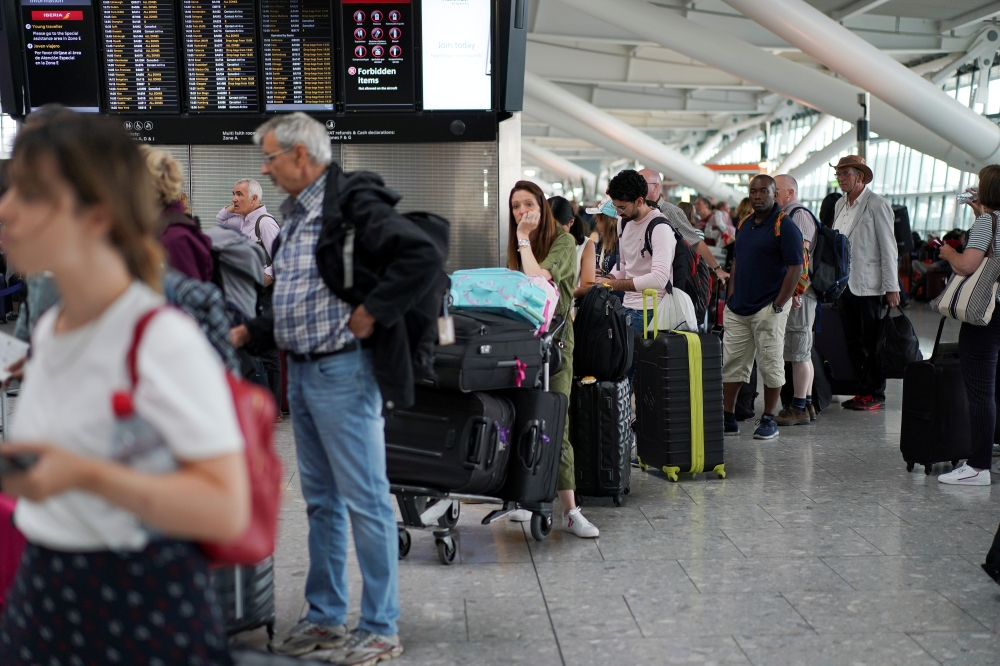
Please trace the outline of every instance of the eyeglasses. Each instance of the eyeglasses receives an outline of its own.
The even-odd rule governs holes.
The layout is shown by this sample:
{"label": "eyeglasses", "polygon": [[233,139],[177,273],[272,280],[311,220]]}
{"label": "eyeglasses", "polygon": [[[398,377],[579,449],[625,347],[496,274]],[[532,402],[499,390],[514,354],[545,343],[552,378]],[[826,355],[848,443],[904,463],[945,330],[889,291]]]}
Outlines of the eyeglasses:
{"label": "eyeglasses", "polygon": [[616,205],[614,206],[617,212],[624,214],[630,204],[628,204],[624,206],[618,206]]}
{"label": "eyeglasses", "polygon": [[262,155],[263,163],[270,164],[276,157],[286,153],[291,152],[292,149],[283,149],[270,154],[266,153]]}

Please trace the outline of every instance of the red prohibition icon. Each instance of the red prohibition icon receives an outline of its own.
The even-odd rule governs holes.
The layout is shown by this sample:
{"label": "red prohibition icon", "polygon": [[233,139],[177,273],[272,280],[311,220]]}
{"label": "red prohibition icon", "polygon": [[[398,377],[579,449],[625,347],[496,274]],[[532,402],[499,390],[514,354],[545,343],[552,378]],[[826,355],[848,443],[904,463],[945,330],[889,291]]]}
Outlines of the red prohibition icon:
{"label": "red prohibition icon", "polygon": [[361,11],[356,11],[354,14],[354,19],[357,23],[361,23],[365,21],[366,17],[365,12]]}
{"label": "red prohibition icon", "polygon": [[372,21],[377,23],[382,21],[383,20],[383,16],[381,11],[373,11],[372,16]]}
{"label": "red prohibition icon", "polygon": [[374,27],[371,32],[372,39],[377,40],[382,40],[384,36],[384,32],[382,28]]}
{"label": "red prohibition icon", "polygon": [[372,56],[375,58],[382,58],[384,55],[384,48],[380,46],[376,46],[372,48]]}
{"label": "red prohibition icon", "polygon": [[401,30],[395,27],[390,29],[389,33],[390,39],[398,41],[401,37]]}
{"label": "red prohibition icon", "polygon": [[390,46],[390,57],[395,58],[400,58],[402,54],[402,50],[400,46],[396,45]]}
{"label": "red prohibition icon", "polygon": [[389,13],[389,21],[394,23],[400,21],[401,17],[401,12],[394,10]]}
{"label": "red prohibition icon", "polygon": [[357,28],[354,32],[355,39],[360,41],[366,39],[366,32],[364,28]]}
{"label": "red prohibition icon", "polygon": [[367,56],[367,51],[366,47],[362,46],[357,46],[354,51],[355,56],[358,58],[363,58]]}

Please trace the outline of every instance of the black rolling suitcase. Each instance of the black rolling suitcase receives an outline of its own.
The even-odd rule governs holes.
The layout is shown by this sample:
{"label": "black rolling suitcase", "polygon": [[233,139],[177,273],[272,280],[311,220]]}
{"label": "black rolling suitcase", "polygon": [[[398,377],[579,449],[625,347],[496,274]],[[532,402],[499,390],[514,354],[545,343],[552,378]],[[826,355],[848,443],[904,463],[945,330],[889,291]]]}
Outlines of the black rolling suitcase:
{"label": "black rolling suitcase", "polygon": [[542,380],[543,344],[532,324],[487,313],[464,311],[460,313],[452,313],[455,329],[455,344],[435,347],[434,370],[438,379],[423,382],[428,386],[465,392],[498,390],[510,388],[540,388]]}
{"label": "black rolling suitcase", "polygon": [[942,318],[935,341],[933,353],[928,360],[912,363],[907,366],[903,384],[902,414],[900,440],[900,450],[909,472],[917,464],[924,465],[925,473],[930,474],[932,464],[943,462],[956,463],[971,456],[971,439],[967,396],[959,362],[958,343],[941,343],[940,339],[947,318]]}
{"label": "black rolling suitcase", "polygon": [[536,390],[519,390],[515,389],[501,393],[514,405],[515,417],[511,435],[506,481],[498,496],[505,500],[525,504],[552,502],[556,496],[558,475],[567,409],[567,398],[563,394]]}
{"label": "black rolling suitcase", "polygon": [[616,382],[599,382],[591,378],[574,380],[570,404],[570,438],[574,452],[577,491],[580,495],[598,497],[612,497],[615,504],[620,506],[629,491],[632,447],[634,436],[631,426],[631,387],[627,378]]}
{"label": "black rolling suitcase", "polygon": [[217,567],[212,569],[212,581],[217,600],[223,614],[224,623],[227,631],[230,635],[266,626],[269,638],[273,638],[276,618],[274,587],[274,559],[270,557],[253,566],[233,566]]}
{"label": "black rolling suitcase", "polygon": [[832,395],[856,396],[859,386],[857,376],[849,355],[843,327],[839,312],[833,304],[820,303],[818,307],[822,309],[817,312],[817,328],[814,339],[814,350],[818,352],[822,360],[824,374],[829,380]]}
{"label": "black rolling suitcase", "polygon": [[717,335],[680,332],[655,332],[651,339],[646,334],[636,337],[636,359],[635,388],[637,411],[637,445],[640,469],[654,468],[663,471],[675,482],[681,472],[699,473],[711,470],[724,479],[724,427],[721,341]]}
{"label": "black rolling suitcase", "polygon": [[417,387],[415,404],[411,408],[386,411],[385,433],[388,479],[394,484],[426,487],[438,490],[460,493],[491,495],[503,486],[507,468],[511,430],[514,420],[514,408],[506,398],[479,392],[469,393],[436,390]]}

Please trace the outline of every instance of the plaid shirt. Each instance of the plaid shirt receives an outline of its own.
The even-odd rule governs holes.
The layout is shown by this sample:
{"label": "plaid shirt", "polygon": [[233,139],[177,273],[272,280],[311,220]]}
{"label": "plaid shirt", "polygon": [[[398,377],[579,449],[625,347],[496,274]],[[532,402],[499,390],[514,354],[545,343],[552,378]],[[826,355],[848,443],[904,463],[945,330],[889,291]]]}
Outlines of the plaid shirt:
{"label": "plaid shirt", "polygon": [[322,225],[322,207],[327,177],[325,173],[295,197],[288,197],[280,207],[286,223],[281,232],[281,245],[273,261],[275,279],[273,302],[275,339],[279,348],[296,353],[320,353],[337,351],[355,340],[347,325],[353,308],[331,292],[322,280],[315,258],[315,252]]}
{"label": "plaid shirt", "polygon": [[189,278],[175,269],[170,268],[164,273],[163,284],[166,298],[169,303],[178,307],[194,318],[228,369],[236,374],[240,374],[240,363],[231,344],[230,331],[230,322],[226,312],[225,302],[221,291],[216,285]]}

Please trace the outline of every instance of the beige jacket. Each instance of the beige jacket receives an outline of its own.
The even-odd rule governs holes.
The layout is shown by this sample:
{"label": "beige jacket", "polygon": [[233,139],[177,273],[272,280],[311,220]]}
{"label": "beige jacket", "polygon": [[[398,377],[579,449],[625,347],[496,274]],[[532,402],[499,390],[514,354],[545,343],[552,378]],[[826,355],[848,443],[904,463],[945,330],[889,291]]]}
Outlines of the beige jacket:
{"label": "beige jacket", "polygon": [[843,197],[836,203],[834,228],[844,234],[850,243],[852,253],[849,282],[850,292],[857,296],[881,296],[888,292],[899,292],[897,245],[894,232],[894,213],[889,202],[866,187],[852,207],[852,211],[847,210],[847,196]]}

